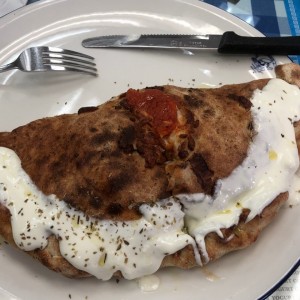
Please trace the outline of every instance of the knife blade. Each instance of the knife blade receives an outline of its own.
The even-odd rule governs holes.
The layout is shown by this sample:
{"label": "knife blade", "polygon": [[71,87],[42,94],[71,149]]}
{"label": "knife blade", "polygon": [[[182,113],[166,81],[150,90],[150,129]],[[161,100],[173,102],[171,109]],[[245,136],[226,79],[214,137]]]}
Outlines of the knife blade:
{"label": "knife blade", "polygon": [[130,35],[111,35],[94,37],[83,40],[82,43],[83,47],[88,48],[148,48],[171,49],[185,49],[190,50],[201,49],[215,49],[220,53],[243,54],[255,54],[278,55],[300,55],[300,36],[276,37],[261,37],[241,36],[232,31],[228,31],[220,35],[192,35],[170,34],[152,34]]}

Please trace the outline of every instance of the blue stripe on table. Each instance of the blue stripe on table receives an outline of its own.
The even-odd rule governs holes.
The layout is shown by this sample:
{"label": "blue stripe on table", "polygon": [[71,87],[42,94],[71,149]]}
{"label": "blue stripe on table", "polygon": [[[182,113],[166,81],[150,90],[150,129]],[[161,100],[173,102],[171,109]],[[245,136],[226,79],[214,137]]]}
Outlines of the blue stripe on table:
{"label": "blue stripe on table", "polygon": [[230,13],[238,17],[253,26],[261,32],[267,36],[280,36],[280,29],[278,23],[278,18],[275,7],[274,0],[251,0],[251,4],[249,7],[249,11],[245,11],[244,13],[240,13],[238,10],[234,11],[234,6],[239,7],[238,3],[235,4],[236,1],[224,0],[203,0],[207,3],[220,8],[227,11],[230,6]]}
{"label": "blue stripe on table", "polygon": [[280,32],[277,19],[277,15],[274,2],[273,0],[263,0],[265,1],[257,0],[252,0],[251,3],[253,17],[254,15],[257,19],[257,21],[255,25],[254,23],[254,27],[267,36],[276,36],[280,35]]}
{"label": "blue stripe on table", "polygon": [[[292,35],[295,35],[300,36],[300,2],[298,1],[286,0],[284,1],[287,14],[287,16],[290,26]],[[290,56],[293,62],[300,64],[300,56]]]}

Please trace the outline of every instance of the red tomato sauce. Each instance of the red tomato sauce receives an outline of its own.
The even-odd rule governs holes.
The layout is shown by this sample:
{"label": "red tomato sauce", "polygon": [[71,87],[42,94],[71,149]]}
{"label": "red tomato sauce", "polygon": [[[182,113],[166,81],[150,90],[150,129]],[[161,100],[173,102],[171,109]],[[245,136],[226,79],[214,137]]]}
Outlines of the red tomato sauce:
{"label": "red tomato sauce", "polygon": [[131,89],[129,89],[126,95],[127,101],[130,107],[134,110],[149,118],[154,129],[158,132],[161,137],[164,137],[171,134],[171,133],[176,127],[178,121],[177,118],[177,107],[176,102],[173,96],[166,94],[159,90],[155,89],[149,89],[142,91]]}

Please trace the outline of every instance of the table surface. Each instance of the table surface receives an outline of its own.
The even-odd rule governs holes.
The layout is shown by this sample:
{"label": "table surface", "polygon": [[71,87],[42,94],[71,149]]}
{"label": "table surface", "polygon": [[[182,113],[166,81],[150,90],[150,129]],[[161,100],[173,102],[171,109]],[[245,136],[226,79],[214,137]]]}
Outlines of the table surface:
{"label": "table surface", "polygon": [[[281,36],[300,35],[300,0],[202,0],[202,1],[220,8],[225,11],[238,17],[254,27],[267,36]],[[286,299],[293,300],[300,300],[300,267],[298,267],[291,276],[287,276],[283,282],[280,282],[280,285],[264,299],[271,300],[282,300]],[[300,56],[289,56],[296,63],[300,63]],[[40,0],[28,0],[27,5],[31,4]]]}

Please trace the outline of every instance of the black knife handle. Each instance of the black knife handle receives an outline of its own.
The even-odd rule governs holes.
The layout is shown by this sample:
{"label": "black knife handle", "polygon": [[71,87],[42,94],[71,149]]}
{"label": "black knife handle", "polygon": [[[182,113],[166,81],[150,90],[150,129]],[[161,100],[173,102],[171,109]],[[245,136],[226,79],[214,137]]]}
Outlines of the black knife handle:
{"label": "black knife handle", "polygon": [[278,37],[255,37],[241,36],[231,31],[229,31],[224,33],[221,39],[218,49],[218,53],[243,54],[255,54],[278,55],[300,55],[300,36]]}

